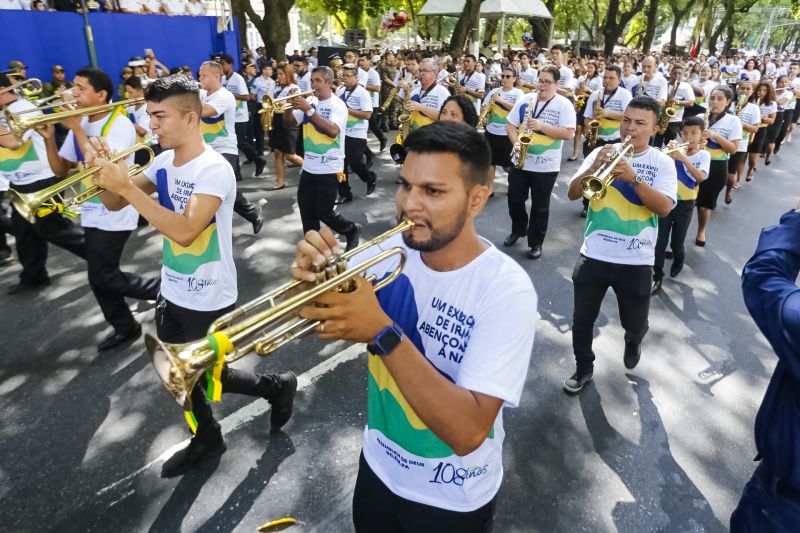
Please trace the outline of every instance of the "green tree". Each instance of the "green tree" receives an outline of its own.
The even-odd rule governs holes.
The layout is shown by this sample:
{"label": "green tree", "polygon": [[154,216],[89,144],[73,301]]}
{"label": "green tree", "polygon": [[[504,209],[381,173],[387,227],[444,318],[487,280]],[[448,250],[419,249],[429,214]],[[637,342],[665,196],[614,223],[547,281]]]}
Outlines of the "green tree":
{"label": "green tree", "polygon": [[[263,0],[264,10],[263,17],[258,15],[251,5],[250,0],[231,0],[232,13],[239,18],[240,33],[245,31],[245,22],[247,17],[253,23],[263,40],[268,56],[276,58],[285,58],[285,47],[290,39],[290,29],[288,13],[294,5],[295,0]],[[241,42],[246,43],[246,37],[242,37]]]}
{"label": "green tree", "polygon": [[623,35],[624,29],[637,12],[641,11],[644,6],[645,0],[609,0],[604,24],[602,30],[604,55],[610,55],[618,39]]}
{"label": "green tree", "polygon": [[695,7],[697,0],[668,0],[668,4],[672,15],[672,24],[670,36],[669,52],[672,54],[676,54],[677,42],[677,33],[682,21],[691,11]]}

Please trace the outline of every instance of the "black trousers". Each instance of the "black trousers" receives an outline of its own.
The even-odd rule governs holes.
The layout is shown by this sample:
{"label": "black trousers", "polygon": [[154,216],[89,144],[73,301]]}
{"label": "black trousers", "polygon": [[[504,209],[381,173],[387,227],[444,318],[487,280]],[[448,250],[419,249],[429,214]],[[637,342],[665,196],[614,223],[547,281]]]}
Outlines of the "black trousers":
{"label": "black trousers", "polygon": [[257,152],[253,144],[249,130],[249,121],[247,122],[235,122],[235,129],[237,137],[237,147],[245,156],[248,161],[255,161],[261,158],[261,153]]}
{"label": "black trousers", "polygon": [[574,305],[572,331],[572,343],[578,371],[583,372],[592,370],[595,355],[592,349],[594,324],[608,288],[612,288],[617,297],[621,324],[625,331],[625,342],[640,343],[648,330],[648,317],[651,292],[652,268],[648,265],[624,265],[595,260],[581,255],[577,260],[572,276],[574,288]]}
{"label": "black trousers", "polygon": [[382,145],[386,143],[386,136],[381,127],[382,115],[383,113],[381,107],[374,107],[371,115],[369,121],[369,129],[376,137]]}
{"label": "black trousers", "polygon": [[[20,283],[33,285],[44,281],[48,279],[46,264],[48,253],[48,242],[56,245],[84,259],[88,257],[82,228],[65,217],[55,214],[38,219],[32,224],[20,216],[16,211],[12,209],[11,222],[12,233],[15,237],[18,258],[23,269],[20,275]],[[38,191],[58,182],[58,178],[49,178],[26,185],[18,185],[14,187],[19,193],[29,193]]]}
{"label": "black trousers", "polygon": [[654,137],[653,146],[657,148],[664,146],[671,141],[676,139],[678,135],[680,128],[681,122],[670,122],[666,130],[663,135],[658,133]]}
{"label": "black trousers", "polygon": [[320,222],[324,223],[333,230],[341,234],[348,235],[355,229],[355,225],[334,210],[334,204],[337,196],[338,180],[336,174],[312,174],[304,170],[301,173],[298,188],[298,205],[304,232],[320,229]]}
{"label": "black trousers", "polygon": [[[245,219],[251,223],[255,221],[259,214],[258,211],[258,207],[247,199],[239,189],[237,184],[237,190],[234,205],[234,211]],[[238,182],[242,181],[240,166],[238,155],[230,154],[221,154],[229,163],[232,167],[234,171],[236,181]]]}
{"label": "black trousers", "polygon": [[673,256],[673,265],[678,266],[683,266],[685,258],[685,239],[692,217],[695,205],[694,200],[680,200],[666,217],[660,217],[658,224],[658,237],[655,248],[654,279],[661,280],[664,276],[665,251],[669,240]]}
{"label": "black trousers", "polygon": [[116,332],[122,334],[129,333],[138,326],[125,300],[126,297],[144,300],[156,300],[160,284],[160,277],[147,277],[120,271],[120,260],[125,244],[132,231],[107,231],[94,228],[84,228],[86,245],[89,283],[106,321],[110,323]]}
{"label": "black trousers", "polygon": [[339,182],[338,187],[339,196],[344,197],[352,197],[352,193],[350,185],[349,174],[350,169],[357,174],[364,183],[372,183],[376,181],[376,177],[375,173],[370,171],[367,165],[367,143],[366,139],[355,138],[345,136],[345,158],[344,167],[346,176],[346,180]]}
{"label": "black trousers", "polygon": [[11,249],[7,240],[7,235],[13,233],[10,217],[7,216],[5,208],[2,204],[2,200],[6,191],[0,191],[0,260],[4,260],[11,256]]}
{"label": "black trousers", "polygon": [[[159,295],[156,310],[156,321],[157,335],[160,340],[167,343],[185,343],[205,337],[212,321],[235,308],[235,304],[216,311],[198,311],[185,308],[170,302]],[[238,393],[270,399],[277,389],[275,375],[258,375],[250,371],[229,368],[225,365],[220,379],[224,393]],[[213,413],[205,394],[206,381],[203,375],[192,391],[193,412],[198,423],[197,434],[201,435],[210,430],[216,430],[220,427],[213,417]]]}
{"label": "black trousers", "polygon": [[[549,216],[550,196],[559,172],[550,172],[544,173],[527,171],[514,168],[508,175],[508,205],[509,213],[512,223],[512,233],[518,236],[527,236],[529,247],[543,244],[547,231]],[[527,214],[525,204],[530,191],[532,201],[530,218]]]}
{"label": "black trousers", "polygon": [[458,512],[443,509],[407,500],[391,492],[370,468],[362,454],[359,461],[359,468],[353,498],[353,520],[356,533],[433,533],[448,532],[471,533],[487,533],[492,532],[497,496],[480,508],[469,512]]}
{"label": "black trousers", "polygon": [[255,149],[259,155],[263,154],[265,147],[265,133],[261,121],[261,116],[257,113],[261,107],[260,104],[253,102],[249,102],[248,105],[250,112],[250,123],[249,127],[254,139],[254,145]]}
{"label": "black trousers", "polygon": [[794,109],[787,109],[782,112],[783,114],[783,118],[781,123],[781,127],[776,138],[775,143],[775,153],[778,153],[785,137],[789,126],[792,120],[794,113]]}

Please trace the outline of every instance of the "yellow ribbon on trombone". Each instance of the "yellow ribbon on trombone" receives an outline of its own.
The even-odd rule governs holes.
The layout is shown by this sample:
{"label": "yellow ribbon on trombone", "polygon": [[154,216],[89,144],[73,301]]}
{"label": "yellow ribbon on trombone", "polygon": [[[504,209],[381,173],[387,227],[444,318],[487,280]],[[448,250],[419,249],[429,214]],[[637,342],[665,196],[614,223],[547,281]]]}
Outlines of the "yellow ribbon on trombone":
{"label": "yellow ribbon on trombone", "polygon": [[59,202],[54,202],[45,206],[39,208],[36,212],[37,217],[41,218],[49,215],[53,213],[57,213],[73,218],[77,217],[77,213],[65,208],[63,204]]}
{"label": "yellow ribbon on trombone", "polygon": [[213,349],[216,355],[216,360],[213,366],[206,371],[207,383],[206,395],[208,400],[212,402],[217,402],[221,400],[222,391],[221,376],[222,371],[225,361],[225,356],[234,350],[234,347],[228,336],[221,332],[216,332],[206,337],[210,347]]}

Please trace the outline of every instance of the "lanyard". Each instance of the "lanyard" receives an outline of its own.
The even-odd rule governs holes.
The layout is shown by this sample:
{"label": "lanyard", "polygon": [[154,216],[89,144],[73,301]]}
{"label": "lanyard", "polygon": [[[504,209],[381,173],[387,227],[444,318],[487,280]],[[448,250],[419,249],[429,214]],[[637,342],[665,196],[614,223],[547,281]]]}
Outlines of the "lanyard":
{"label": "lanyard", "polygon": [[353,92],[356,90],[354,89],[348,93],[347,89],[345,89],[340,97],[343,101],[346,104],[350,96],[352,96]]}
{"label": "lanyard", "polygon": [[538,120],[541,115],[548,106],[551,101],[556,97],[554,96],[553,96],[545,102],[541,110],[538,110],[539,100],[537,99],[535,104],[533,113],[532,114],[532,118]]}
{"label": "lanyard", "polygon": [[607,104],[613,97],[617,91],[617,89],[616,89],[604,99],[601,100],[601,104],[604,109],[607,105]]}

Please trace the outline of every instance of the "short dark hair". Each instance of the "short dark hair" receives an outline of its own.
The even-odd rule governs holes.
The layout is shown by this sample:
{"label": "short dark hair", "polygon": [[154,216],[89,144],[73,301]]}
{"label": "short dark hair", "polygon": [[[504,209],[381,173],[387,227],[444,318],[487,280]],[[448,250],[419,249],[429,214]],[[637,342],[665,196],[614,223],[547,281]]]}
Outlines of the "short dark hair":
{"label": "short dark hair", "polygon": [[466,54],[464,57],[464,59],[470,58],[471,59],[474,61],[477,61],[477,58],[472,54]]}
{"label": "short dark hair", "polygon": [[125,80],[123,84],[131,88],[139,90],[143,88],[142,86],[141,79],[137,76],[131,76]]}
{"label": "short dark hair", "polygon": [[307,57],[305,56],[296,56],[292,59],[292,63],[296,62],[300,62],[306,64],[310,63],[309,62]]}
{"label": "short dark hair", "polygon": [[564,46],[560,44],[555,44],[551,46],[550,51],[555,51],[557,50],[562,52],[562,54],[565,50]]}
{"label": "short dark hair", "polygon": [[605,70],[607,72],[615,72],[620,80],[622,77],[622,70],[619,66],[615,65],[608,65]]}
{"label": "short dark hair", "polygon": [[228,54],[220,54],[219,57],[219,61],[222,63],[230,64],[234,64],[234,60],[232,56]]}
{"label": "short dark hair", "polygon": [[709,94],[709,97],[712,92],[718,91],[722,92],[725,97],[729,102],[733,100],[734,96],[733,91],[729,85],[725,83],[721,83],[714,87]]}
{"label": "short dark hair", "polygon": [[450,121],[440,121],[414,130],[405,140],[403,145],[407,153],[454,153],[467,168],[464,178],[467,191],[476,185],[487,185],[491,159],[490,147],[482,134],[477,131],[475,127],[463,123]]}
{"label": "short dark hair", "polygon": [[652,112],[656,120],[658,120],[660,113],[660,107],[657,100],[649,96],[643,95],[633,98],[628,104],[627,108],[643,109]]}
{"label": "short dark hair", "polygon": [[404,58],[405,62],[406,61],[412,60],[418,62],[420,61],[418,54],[411,52],[412,53],[407,53]]}
{"label": "short dark hair", "polygon": [[145,95],[145,100],[159,103],[169,98],[176,97],[182,99],[182,105],[178,106],[181,110],[186,112],[193,111],[197,113],[199,118],[202,112],[202,105],[199,94],[200,88],[198,82],[182,75],[174,75],[157,79],[148,85]]}
{"label": "short dark hair", "polygon": [[0,87],[8,87],[12,85],[12,83],[9,78],[5,73],[0,72]]}
{"label": "short dark hair", "polygon": [[703,115],[698,115],[685,118],[681,124],[681,129],[685,127],[696,126],[702,129],[701,130],[705,128],[705,123]]}
{"label": "short dark hair", "polygon": [[89,66],[79,69],[76,73],[76,77],[79,76],[87,79],[95,92],[106,91],[106,102],[110,102],[111,98],[114,93],[114,88],[112,80],[103,70]]}
{"label": "short dark hair", "polygon": [[541,77],[541,74],[546,72],[551,74],[557,83],[560,79],[560,70],[554,65],[549,64],[542,67],[539,72],[539,77]]}
{"label": "short dark hair", "polygon": [[474,128],[476,128],[478,123],[478,118],[479,118],[474,105],[465,95],[455,95],[447,98],[444,102],[439,114],[449,102],[454,101],[458,105],[461,110],[465,123],[468,124]]}

